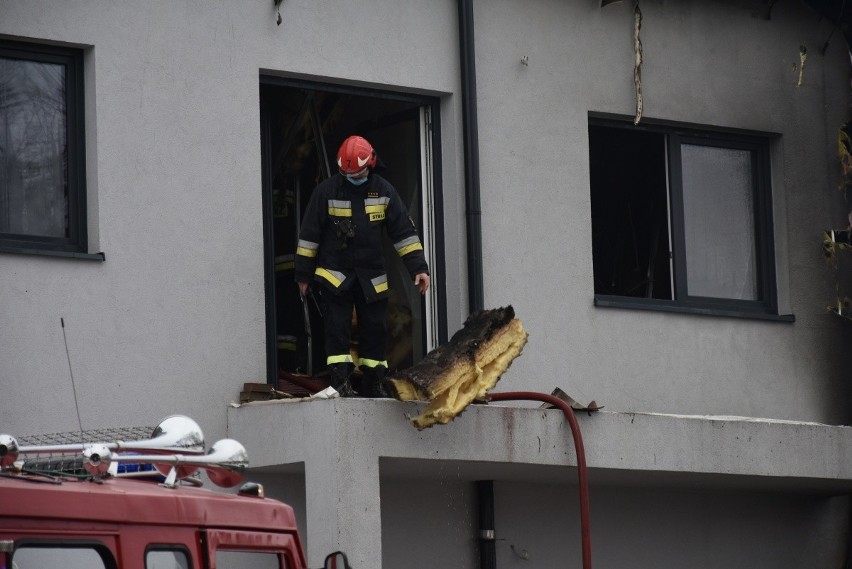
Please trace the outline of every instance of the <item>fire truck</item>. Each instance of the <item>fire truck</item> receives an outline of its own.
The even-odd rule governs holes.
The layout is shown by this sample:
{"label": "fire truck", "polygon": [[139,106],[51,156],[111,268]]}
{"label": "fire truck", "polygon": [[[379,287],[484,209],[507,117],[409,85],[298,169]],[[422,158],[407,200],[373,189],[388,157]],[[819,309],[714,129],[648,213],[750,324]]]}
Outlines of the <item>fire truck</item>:
{"label": "fire truck", "polygon": [[[0,569],[306,569],[306,561],[292,507],[264,496],[262,485],[241,481],[249,460],[242,444],[229,438],[218,441],[205,453],[202,431],[195,422],[185,416],[171,416],[162,421],[147,440],[73,443],[21,446],[11,435],[0,435]],[[345,554],[337,551],[326,556],[325,569],[350,569]],[[239,488],[234,494],[203,488],[200,470],[218,487]],[[68,455],[79,457],[69,462]]]}

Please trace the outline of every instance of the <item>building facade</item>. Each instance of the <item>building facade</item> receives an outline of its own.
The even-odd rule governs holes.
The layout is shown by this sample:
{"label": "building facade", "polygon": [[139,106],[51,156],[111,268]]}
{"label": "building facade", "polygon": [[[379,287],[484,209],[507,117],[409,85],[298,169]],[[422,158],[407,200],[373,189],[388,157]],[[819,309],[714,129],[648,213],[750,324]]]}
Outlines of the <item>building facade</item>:
{"label": "building facade", "polygon": [[[849,114],[849,50],[835,23],[804,3],[703,0],[600,3],[596,0],[449,0],[134,2],[0,0],[0,379],[0,430],[24,434],[154,423],[172,412],[193,416],[212,440],[228,435],[246,442],[257,477],[300,510],[311,565],[336,546],[345,549],[356,567],[479,567],[482,529],[495,529],[498,566],[554,566],[580,559],[574,453],[561,414],[524,404],[474,405],[451,424],[419,433],[404,418],[416,408],[396,401],[346,400],[231,407],[245,382],[275,381],[279,369],[321,366],[321,357],[305,353],[302,311],[287,283],[288,257],[301,208],[315,182],[332,173],[335,145],[353,131],[370,137],[423,235],[434,278],[433,292],[422,303],[399,276],[390,275],[399,327],[390,352],[397,367],[411,364],[460,328],[470,310],[511,304],[531,336],[523,354],[498,384],[498,390],[550,392],[557,386],[579,401],[603,404],[603,412],[580,416],[590,466],[593,549],[597,567],[838,567],[849,553],[851,480],[850,325],[827,310],[844,292],[844,263],[827,264],[821,250],[823,230],[847,225],[836,136]],[[493,480],[496,528],[479,528],[477,483]]]}

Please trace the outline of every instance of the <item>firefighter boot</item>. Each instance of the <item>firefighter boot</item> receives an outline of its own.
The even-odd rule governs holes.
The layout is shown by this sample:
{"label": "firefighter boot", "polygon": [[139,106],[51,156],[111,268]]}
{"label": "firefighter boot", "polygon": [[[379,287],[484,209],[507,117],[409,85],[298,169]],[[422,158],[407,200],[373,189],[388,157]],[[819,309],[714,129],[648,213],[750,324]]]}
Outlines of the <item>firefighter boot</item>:
{"label": "firefighter boot", "polygon": [[361,369],[363,376],[359,393],[362,397],[371,398],[388,398],[389,396],[383,385],[384,378],[387,368],[382,365],[377,367],[362,367]]}
{"label": "firefighter boot", "polygon": [[352,387],[349,379],[354,365],[343,362],[342,364],[334,364],[330,366],[330,385],[339,393],[341,397],[353,397],[357,395]]}

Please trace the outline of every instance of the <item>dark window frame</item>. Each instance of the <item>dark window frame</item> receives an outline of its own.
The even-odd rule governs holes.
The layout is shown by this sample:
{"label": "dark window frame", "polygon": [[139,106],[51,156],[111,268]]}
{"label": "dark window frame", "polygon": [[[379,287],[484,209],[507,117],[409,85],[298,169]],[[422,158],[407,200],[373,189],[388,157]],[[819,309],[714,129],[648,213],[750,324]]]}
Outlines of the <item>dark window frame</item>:
{"label": "dark window frame", "polygon": [[65,237],[39,236],[0,232],[0,252],[53,255],[80,258],[104,259],[103,253],[92,255],[88,253],[86,167],[85,138],[84,55],[81,49],[42,44],[0,40],[0,57],[28,61],[61,65],[65,67],[66,136],[68,157],[67,188],[68,227]]}
{"label": "dark window frame", "polygon": [[[666,168],[670,226],[672,279],[673,283],[672,299],[647,298],[595,293],[594,302],[596,306],[625,308],[788,321],[794,321],[793,315],[779,315],[773,220],[770,151],[775,134],[737,129],[726,129],[688,125],[663,121],[646,120],[636,127],[630,118],[618,116],[589,114],[589,127],[642,131],[660,134],[665,141]],[[751,153],[755,249],[757,256],[757,300],[744,300],[695,296],[688,292],[685,225],[683,205],[683,180],[680,149],[683,144],[746,150]]]}

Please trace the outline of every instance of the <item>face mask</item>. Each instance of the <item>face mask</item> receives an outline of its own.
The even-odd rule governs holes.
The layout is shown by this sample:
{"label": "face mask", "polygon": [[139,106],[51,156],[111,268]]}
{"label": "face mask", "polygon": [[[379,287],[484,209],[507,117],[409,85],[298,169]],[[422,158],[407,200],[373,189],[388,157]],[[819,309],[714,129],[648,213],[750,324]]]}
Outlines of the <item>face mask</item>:
{"label": "face mask", "polygon": [[352,184],[356,186],[360,186],[368,181],[368,176],[365,176],[361,178],[353,178],[352,176],[346,175],[346,179]]}

